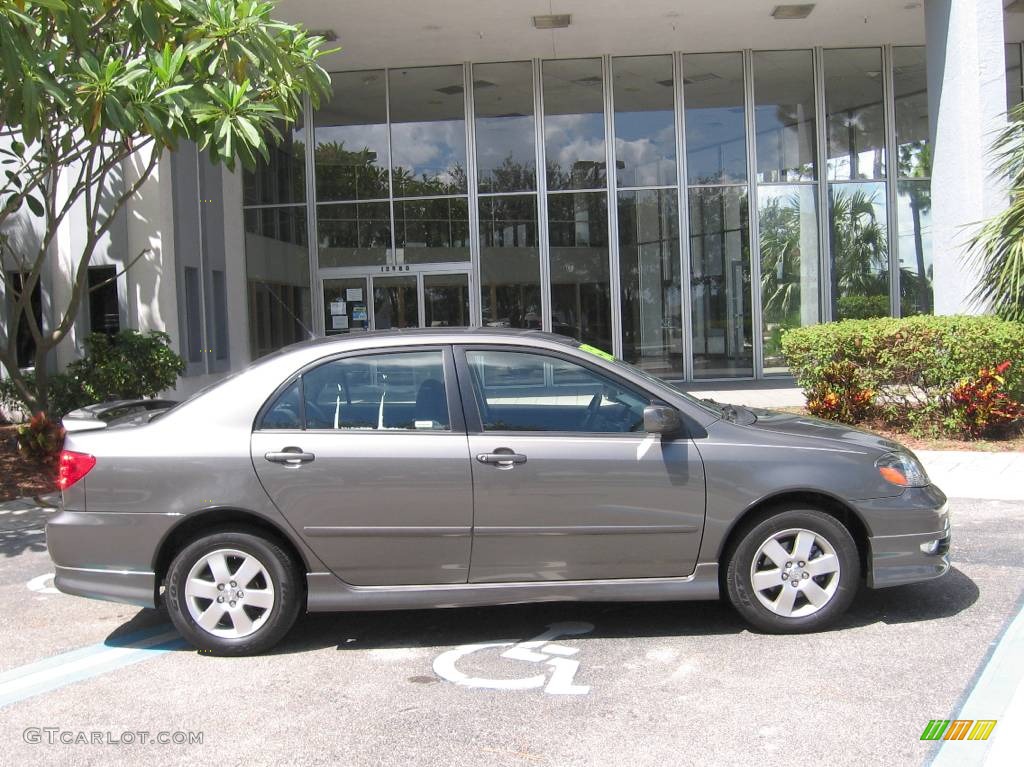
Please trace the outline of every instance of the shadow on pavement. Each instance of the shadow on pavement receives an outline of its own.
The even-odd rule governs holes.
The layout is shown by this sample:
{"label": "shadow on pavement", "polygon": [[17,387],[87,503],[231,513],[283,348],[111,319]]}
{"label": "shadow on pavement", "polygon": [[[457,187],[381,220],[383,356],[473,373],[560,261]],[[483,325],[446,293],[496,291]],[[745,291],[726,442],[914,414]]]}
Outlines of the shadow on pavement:
{"label": "shadow on pavement", "polygon": [[0,503],[0,556],[12,558],[27,552],[46,552],[44,528],[47,520],[53,513],[53,508],[36,505],[25,500],[19,500]]}

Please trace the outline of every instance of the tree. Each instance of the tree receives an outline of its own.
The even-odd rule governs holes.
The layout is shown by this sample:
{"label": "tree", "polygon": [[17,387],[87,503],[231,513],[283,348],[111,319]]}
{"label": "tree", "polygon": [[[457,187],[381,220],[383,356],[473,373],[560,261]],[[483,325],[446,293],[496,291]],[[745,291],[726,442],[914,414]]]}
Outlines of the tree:
{"label": "tree", "polygon": [[[6,173],[0,192],[0,231],[26,208],[41,221],[42,238],[33,253],[14,248],[0,235],[0,259],[13,264],[18,277],[2,269],[11,318],[0,357],[18,393],[34,411],[48,409],[47,357],[70,331],[88,287],[88,267],[94,251],[118,213],[154,172],[163,154],[183,140],[193,141],[215,162],[234,170],[237,159],[249,168],[268,156],[268,143],[282,140],[281,128],[300,116],[305,93],[316,103],[330,90],[330,78],[319,64],[323,39],[271,18],[273,3],[247,0],[0,0],[0,159]],[[76,207],[84,211],[86,239],[76,246],[68,301],[53,308],[54,322],[44,331],[31,308],[31,299],[62,224]],[[20,323],[26,323],[35,345],[35,383],[18,368],[16,346]],[[127,161],[133,162],[137,172],[123,176]],[[125,269],[145,255],[145,251],[130,259]]]}
{"label": "tree", "polygon": [[971,295],[976,302],[989,307],[998,315],[1006,319],[1024,322],[1024,103],[1011,110],[1009,123],[999,133],[992,147],[996,162],[995,174],[1007,177],[1010,185],[1010,202],[1006,209],[985,222],[969,242],[966,261],[979,271],[979,280]]}
{"label": "tree", "polygon": [[880,222],[874,194],[858,189],[851,191],[838,187],[832,192],[830,231],[831,235],[833,296],[838,305],[837,319],[843,319],[853,315],[849,310],[850,299],[862,306],[858,316],[886,316],[889,312],[888,300],[889,256],[884,222]]}

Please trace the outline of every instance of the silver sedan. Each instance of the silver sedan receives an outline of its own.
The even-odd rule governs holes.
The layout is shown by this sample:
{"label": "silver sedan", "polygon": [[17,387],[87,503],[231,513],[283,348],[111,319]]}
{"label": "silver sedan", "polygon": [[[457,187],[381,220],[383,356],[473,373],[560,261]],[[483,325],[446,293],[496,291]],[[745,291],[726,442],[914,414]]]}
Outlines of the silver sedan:
{"label": "silver sedan", "polygon": [[950,568],[947,499],[930,481],[912,453],[898,444],[856,429],[820,420],[703,402],[602,352],[559,336],[530,332],[479,329],[364,333],[300,344],[268,357],[170,410],[131,415],[69,433],[60,464],[64,507],[46,528],[58,588],[67,593],[152,607],[162,602],[181,633],[199,648],[224,655],[260,652],[280,641],[302,611],[373,610],[508,604],[536,601],[647,601],[727,598],[752,626],[767,632],[806,632],[825,628],[848,608],[862,580],[873,589],[942,576]]}

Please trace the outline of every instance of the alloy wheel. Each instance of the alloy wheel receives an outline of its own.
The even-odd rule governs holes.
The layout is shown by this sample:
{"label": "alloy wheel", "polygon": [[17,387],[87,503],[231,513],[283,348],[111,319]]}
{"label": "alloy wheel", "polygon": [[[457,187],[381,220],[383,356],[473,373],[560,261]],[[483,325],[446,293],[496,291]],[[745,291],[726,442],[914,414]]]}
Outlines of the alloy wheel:
{"label": "alloy wheel", "polygon": [[841,574],[839,558],[833,545],[821,534],[803,528],[792,528],[775,533],[759,546],[753,558],[750,575],[754,593],[761,604],[776,615],[795,618],[809,616],[824,608],[833,598],[839,586]]}
{"label": "alloy wheel", "polygon": [[218,549],[200,557],[189,571],[184,589],[187,608],[195,624],[214,636],[232,639],[242,638],[254,634],[267,620],[275,608],[275,594],[272,580],[265,565],[251,554],[235,549]]}

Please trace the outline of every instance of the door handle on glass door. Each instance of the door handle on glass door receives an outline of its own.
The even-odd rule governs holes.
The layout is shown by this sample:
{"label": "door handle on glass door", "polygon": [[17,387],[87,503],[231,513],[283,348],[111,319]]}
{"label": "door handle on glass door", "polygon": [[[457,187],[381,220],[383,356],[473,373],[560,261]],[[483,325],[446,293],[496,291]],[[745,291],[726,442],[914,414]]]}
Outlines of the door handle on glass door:
{"label": "door handle on glass door", "polygon": [[277,452],[267,452],[264,457],[267,461],[284,464],[288,466],[298,466],[304,463],[312,462],[316,456],[312,453],[304,452],[300,447],[288,446]]}

